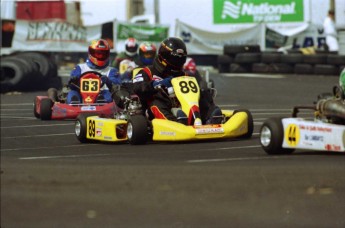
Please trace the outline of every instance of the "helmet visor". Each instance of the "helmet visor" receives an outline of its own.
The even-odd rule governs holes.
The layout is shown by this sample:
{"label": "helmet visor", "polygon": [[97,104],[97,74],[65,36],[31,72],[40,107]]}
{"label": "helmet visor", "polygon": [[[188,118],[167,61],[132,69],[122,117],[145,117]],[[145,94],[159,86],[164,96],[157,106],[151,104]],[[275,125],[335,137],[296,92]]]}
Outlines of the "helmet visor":
{"label": "helmet visor", "polygon": [[110,54],[109,51],[110,50],[97,50],[90,48],[89,52],[91,56],[92,56],[97,59],[101,61],[107,60],[108,59]]}
{"label": "helmet visor", "polygon": [[180,53],[175,51],[171,51],[170,54],[171,55],[168,55],[166,59],[168,63],[174,67],[178,68],[178,69],[182,68],[186,61],[186,57],[187,58],[185,53]]}

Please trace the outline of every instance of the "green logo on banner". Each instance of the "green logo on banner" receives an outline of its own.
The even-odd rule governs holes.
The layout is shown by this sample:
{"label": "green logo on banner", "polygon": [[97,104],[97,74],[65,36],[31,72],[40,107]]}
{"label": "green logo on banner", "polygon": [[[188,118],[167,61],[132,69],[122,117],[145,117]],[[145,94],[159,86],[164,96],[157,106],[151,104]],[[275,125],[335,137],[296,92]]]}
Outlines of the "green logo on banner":
{"label": "green logo on banner", "polygon": [[214,17],[213,17],[215,25],[216,24],[243,23],[274,22],[304,22],[304,9],[303,0],[287,0],[283,1],[271,0],[256,0],[255,2],[251,0],[213,0],[214,12],[213,10]]}
{"label": "green logo on banner", "polygon": [[166,38],[167,36],[168,38],[169,27],[163,26],[138,25],[119,23],[117,29],[117,38],[121,40],[125,40],[129,37],[133,37],[137,39],[138,40],[142,40],[154,42],[160,42]]}

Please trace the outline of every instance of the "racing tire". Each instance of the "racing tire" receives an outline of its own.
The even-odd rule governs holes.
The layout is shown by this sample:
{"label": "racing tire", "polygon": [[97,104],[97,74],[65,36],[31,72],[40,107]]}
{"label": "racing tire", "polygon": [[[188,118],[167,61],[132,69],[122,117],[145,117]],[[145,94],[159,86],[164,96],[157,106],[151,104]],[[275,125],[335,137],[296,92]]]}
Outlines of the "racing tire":
{"label": "racing tire", "polygon": [[291,153],[295,150],[293,149],[282,148],[282,145],[284,137],[284,131],[281,117],[273,117],[275,118],[270,118],[266,120],[265,120],[260,129],[260,143],[263,149],[267,154],[271,155],[276,154],[274,155],[281,154],[289,154]]}
{"label": "racing tire", "polygon": [[87,143],[92,141],[86,137],[87,135],[87,117],[94,116],[95,116],[95,114],[89,113],[82,113],[78,115],[75,122],[75,134],[78,140],[82,143]]}
{"label": "racing tire", "polygon": [[40,108],[40,116],[41,120],[51,120],[52,111],[53,101],[51,99],[47,98],[46,99],[42,99],[41,101]]}
{"label": "racing tire", "polygon": [[149,137],[148,130],[147,120],[145,116],[139,115],[134,115],[129,118],[127,125],[127,134],[128,140],[131,145],[142,145],[147,143]]}
{"label": "racing tire", "polygon": [[33,108],[34,116],[38,119],[40,119],[40,114],[36,111],[37,109],[37,102],[35,97],[33,104]]}
{"label": "racing tire", "polygon": [[239,112],[244,112],[246,113],[248,117],[248,121],[247,125],[248,129],[247,133],[239,137],[239,138],[243,139],[247,139],[251,138],[253,133],[254,127],[253,117],[250,111],[246,109],[238,109],[240,110],[235,110],[234,113],[235,114]]}

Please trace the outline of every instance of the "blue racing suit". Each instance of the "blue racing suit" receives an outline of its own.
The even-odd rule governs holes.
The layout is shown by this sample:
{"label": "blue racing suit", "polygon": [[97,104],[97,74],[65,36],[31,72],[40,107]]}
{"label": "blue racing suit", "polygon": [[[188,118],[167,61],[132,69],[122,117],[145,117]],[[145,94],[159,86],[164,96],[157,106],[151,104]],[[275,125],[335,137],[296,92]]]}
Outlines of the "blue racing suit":
{"label": "blue racing suit", "polygon": [[101,77],[101,88],[100,95],[102,95],[107,103],[108,103],[113,101],[112,96],[110,90],[114,84],[119,86],[121,83],[121,78],[119,73],[117,69],[109,66],[109,63],[103,67],[99,67],[95,65],[88,59],[85,63],[82,63],[75,66],[70,75],[69,86],[71,90],[67,93],[67,99],[66,101],[69,105],[73,99],[73,101],[79,100],[79,103],[82,103],[82,98],[80,94],[79,88],[75,86],[70,82],[73,82],[79,84],[80,77],[83,73],[88,72],[97,72],[104,76]]}

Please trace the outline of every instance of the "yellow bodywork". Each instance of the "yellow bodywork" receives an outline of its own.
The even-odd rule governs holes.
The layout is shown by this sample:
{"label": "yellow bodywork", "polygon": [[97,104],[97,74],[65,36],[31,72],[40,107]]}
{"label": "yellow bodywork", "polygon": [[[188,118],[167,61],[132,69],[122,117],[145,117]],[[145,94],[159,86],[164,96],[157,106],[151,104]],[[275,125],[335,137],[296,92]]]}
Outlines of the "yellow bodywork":
{"label": "yellow bodywork", "polygon": [[209,139],[232,138],[239,137],[245,135],[248,131],[248,116],[246,112],[237,112],[232,117],[233,111],[222,110],[226,117],[231,117],[226,123],[222,124],[210,125],[192,126],[188,126],[172,121],[159,119],[155,119],[152,121],[153,129],[153,141],[183,141]]}
{"label": "yellow bodywork", "polygon": [[117,141],[126,141],[127,139],[126,131],[127,129],[127,121],[107,118],[103,118],[96,116],[89,116],[91,117],[87,117],[86,136],[87,139],[90,139],[100,141],[116,142]]}
{"label": "yellow bodywork", "polygon": [[[156,119],[152,120],[153,132],[153,141],[181,141],[204,140],[210,139],[233,138],[239,137],[246,134],[248,131],[248,116],[246,112],[238,112],[233,115],[234,111],[230,110],[222,110],[224,116],[230,119],[224,124],[193,126],[188,126],[172,121],[160,119]],[[127,141],[127,135],[118,135],[116,128],[120,129],[120,131],[126,133],[127,127],[127,121],[107,118],[103,118],[96,116],[87,117],[86,135],[87,139],[108,142],[114,142]]]}

